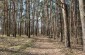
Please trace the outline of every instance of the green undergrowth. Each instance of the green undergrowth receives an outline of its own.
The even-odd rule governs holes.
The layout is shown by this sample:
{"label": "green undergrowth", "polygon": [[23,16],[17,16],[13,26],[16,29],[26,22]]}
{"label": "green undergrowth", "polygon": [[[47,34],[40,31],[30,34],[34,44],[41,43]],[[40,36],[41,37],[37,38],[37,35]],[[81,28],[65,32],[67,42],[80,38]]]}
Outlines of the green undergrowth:
{"label": "green undergrowth", "polygon": [[24,50],[25,49],[29,47],[33,47],[34,41],[35,40],[31,40],[29,41],[25,44],[20,47],[18,51]]}
{"label": "green undergrowth", "polygon": [[[11,37],[8,36],[0,36],[0,55],[3,55],[5,52],[7,54],[8,52],[8,55],[14,55],[12,54],[17,55],[21,55],[19,54],[23,51],[21,50],[26,50],[24,49],[32,47],[34,43],[34,39],[33,38],[29,38],[26,36],[20,36],[22,37],[18,36],[16,38],[14,37],[9,36]],[[6,49],[6,50],[5,51],[5,49]],[[2,52],[3,52],[3,53],[2,54]],[[22,52],[22,54],[23,54],[23,53]],[[24,54],[25,54],[25,53],[24,52]]]}

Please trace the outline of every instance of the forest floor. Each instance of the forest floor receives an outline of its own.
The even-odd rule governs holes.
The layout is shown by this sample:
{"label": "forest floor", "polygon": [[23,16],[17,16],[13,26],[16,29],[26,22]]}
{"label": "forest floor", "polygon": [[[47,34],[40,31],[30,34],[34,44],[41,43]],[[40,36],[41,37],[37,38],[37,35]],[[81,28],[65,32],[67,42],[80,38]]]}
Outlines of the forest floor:
{"label": "forest floor", "polygon": [[61,43],[52,39],[50,39],[46,37],[41,36],[29,38],[25,37],[27,36],[18,37],[14,38],[16,37],[12,37],[0,36],[0,55],[85,55],[85,53],[82,51],[75,49],[68,49],[64,47],[63,43]]}

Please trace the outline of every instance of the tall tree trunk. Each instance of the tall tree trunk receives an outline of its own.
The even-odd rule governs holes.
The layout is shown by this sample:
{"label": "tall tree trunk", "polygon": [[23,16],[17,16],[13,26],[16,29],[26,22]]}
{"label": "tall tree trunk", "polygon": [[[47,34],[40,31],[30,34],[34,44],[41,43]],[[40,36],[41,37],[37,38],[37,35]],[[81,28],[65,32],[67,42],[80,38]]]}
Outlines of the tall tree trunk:
{"label": "tall tree trunk", "polygon": [[70,48],[70,39],[69,26],[68,18],[67,11],[67,4],[65,4],[65,0],[61,0],[61,1],[63,4],[62,12],[64,21],[64,30],[65,42],[65,46]]}
{"label": "tall tree trunk", "polygon": [[13,25],[13,29],[14,33],[13,31],[13,37],[16,37],[16,16],[15,18],[16,14],[15,11],[16,13],[15,8],[15,1],[14,0],[12,1],[13,3],[13,22],[14,20]]}
{"label": "tall tree trunk", "polygon": [[79,4],[80,14],[82,27],[82,32],[83,44],[83,49],[85,52],[85,18],[84,5],[84,1],[83,0],[79,0]]}
{"label": "tall tree trunk", "polygon": [[27,35],[29,39],[30,37],[30,0],[27,0],[27,5],[26,3],[27,7],[26,10],[27,8],[27,13],[26,11],[27,15],[26,13],[27,17]]}

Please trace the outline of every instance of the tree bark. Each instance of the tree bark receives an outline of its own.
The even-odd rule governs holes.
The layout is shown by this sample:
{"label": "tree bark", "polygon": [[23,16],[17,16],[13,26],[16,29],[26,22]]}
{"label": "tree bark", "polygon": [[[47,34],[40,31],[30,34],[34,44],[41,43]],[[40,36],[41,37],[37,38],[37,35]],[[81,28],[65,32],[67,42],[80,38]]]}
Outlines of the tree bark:
{"label": "tree bark", "polygon": [[79,4],[80,14],[82,27],[82,32],[83,44],[83,49],[85,52],[85,18],[84,5],[83,0],[79,0]]}
{"label": "tree bark", "polygon": [[64,24],[64,30],[65,42],[65,46],[69,48],[70,48],[70,39],[69,26],[68,18],[67,9],[67,4],[65,4],[65,0],[61,0],[61,1],[63,4],[62,12],[63,16]]}

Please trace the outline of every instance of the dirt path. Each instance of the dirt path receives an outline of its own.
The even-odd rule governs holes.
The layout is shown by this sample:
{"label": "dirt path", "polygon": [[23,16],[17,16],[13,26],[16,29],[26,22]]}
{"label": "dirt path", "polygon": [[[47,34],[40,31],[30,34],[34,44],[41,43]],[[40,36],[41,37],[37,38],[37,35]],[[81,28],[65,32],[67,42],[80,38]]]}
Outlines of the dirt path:
{"label": "dirt path", "polygon": [[56,42],[44,37],[45,38],[41,37],[36,37],[38,38],[34,38],[35,40],[34,44],[32,48],[27,48],[23,51],[31,53],[28,55],[65,55],[59,51],[61,51],[61,49],[56,48],[59,47],[55,44]]}
{"label": "dirt path", "polygon": [[85,55],[85,53],[84,52],[73,49],[64,48],[66,47],[63,45],[63,43],[58,42],[53,39],[50,39],[46,37],[41,36],[39,37],[34,38],[34,43],[32,47],[30,48],[27,47],[23,52],[29,52],[29,55]]}
{"label": "dirt path", "polygon": [[73,49],[66,49],[63,44],[64,43],[61,43],[55,40],[47,38],[47,37],[40,36],[38,37],[27,38],[27,36],[17,37],[18,38],[10,37],[1,37],[0,35],[0,55],[85,55],[85,53],[84,52]]}

